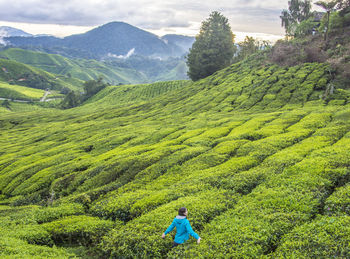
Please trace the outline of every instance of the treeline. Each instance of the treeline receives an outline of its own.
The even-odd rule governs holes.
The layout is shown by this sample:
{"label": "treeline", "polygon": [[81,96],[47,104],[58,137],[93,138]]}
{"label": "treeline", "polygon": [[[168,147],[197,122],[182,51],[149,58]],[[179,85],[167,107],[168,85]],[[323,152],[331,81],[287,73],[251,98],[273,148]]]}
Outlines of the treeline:
{"label": "treeline", "polygon": [[311,1],[307,0],[292,0],[288,2],[289,6],[287,10],[283,10],[280,17],[286,32],[286,38],[277,42],[273,47],[269,54],[271,62],[283,66],[293,66],[305,63],[317,62],[320,63],[328,63],[330,66],[329,73],[332,79],[329,85],[330,89],[337,88],[349,89],[350,81],[350,61],[349,57],[350,51],[349,47],[350,41],[349,35],[350,33],[350,0],[317,1],[315,4],[323,8],[324,12],[319,12],[311,10]]}
{"label": "treeline", "polygon": [[294,37],[299,37],[319,33],[323,34],[326,41],[328,40],[328,35],[330,31],[345,27],[350,25],[350,0],[317,1],[315,4],[323,8],[325,12],[312,11],[311,6],[311,0],[292,0],[288,2],[289,7],[288,10],[283,10],[280,17],[287,36]]}
{"label": "treeline", "polygon": [[[323,8],[324,12],[312,11],[310,0],[292,0],[288,2],[289,9],[283,10],[280,16],[282,24],[286,32],[286,40],[277,42],[277,47],[273,48],[268,41],[261,41],[252,37],[247,36],[243,42],[235,43],[235,36],[232,32],[227,18],[218,12],[211,13],[208,19],[202,22],[200,33],[196,36],[196,40],[191,49],[187,57],[187,64],[189,68],[188,76],[194,81],[207,77],[217,71],[242,60],[260,51],[273,49],[265,54],[271,58],[266,60],[285,66],[294,66],[302,63],[315,62],[326,62],[328,58],[336,54],[340,57],[345,56],[348,47],[346,47],[349,39],[346,28],[350,27],[350,0],[317,1],[315,4]],[[350,70],[350,66],[348,61],[344,61],[349,65],[343,66],[337,66],[336,70],[342,74],[341,77],[346,78],[350,76],[345,72]],[[324,39],[322,42],[315,42],[307,36]],[[330,35],[333,33],[337,34],[337,39],[332,42]],[[342,53],[333,53],[337,47],[337,51]]]}
{"label": "treeline", "polygon": [[72,108],[77,106],[81,104],[94,95],[103,89],[110,84],[104,82],[102,77],[100,77],[96,80],[91,80],[84,82],[83,87],[85,92],[81,93],[73,91],[69,91],[64,99],[60,104],[61,108],[66,109]]}

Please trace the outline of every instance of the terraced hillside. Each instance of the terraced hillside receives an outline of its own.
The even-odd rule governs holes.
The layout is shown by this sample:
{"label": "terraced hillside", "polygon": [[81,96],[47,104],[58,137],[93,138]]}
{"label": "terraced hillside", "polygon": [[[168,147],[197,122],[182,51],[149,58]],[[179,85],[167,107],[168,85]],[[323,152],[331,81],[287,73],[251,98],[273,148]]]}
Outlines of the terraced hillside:
{"label": "terraced hillside", "polygon": [[60,55],[46,53],[38,51],[33,51],[15,48],[6,48],[0,51],[0,57],[21,63],[55,74],[69,78],[74,78],[86,81],[96,79],[102,76],[106,82],[117,85],[120,84],[136,84],[160,81],[166,81],[182,79],[187,79],[187,66],[185,60],[179,58],[175,58],[163,60],[133,55],[127,58],[118,58],[114,55],[107,57],[102,61],[98,61],[93,59],[73,58],[67,58]]}
{"label": "terraced hillside", "polygon": [[40,100],[40,99],[44,94],[44,90],[32,88],[16,85],[12,85],[2,82],[0,82],[0,97],[3,98],[13,99],[26,100]]}
{"label": "terraced hillside", "polygon": [[[196,83],[181,81],[136,86],[108,87],[80,107],[68,110],[45,110],[0,114],[0,143],[3,148],[0,153],[0,231],[0,255],[10,257],[66,258],[70,257],[133,258],[199,257],[206,258],[257,258],[349,257],[350,230],[349,226],[350,138],[350,93],[345,90],[336,90],[333,95],[329,94],[330,79],[327,64],[312,63],[286,69],[273,65],[258,65],[254,60],[236,64]],[[189,208],[189,219],[194,229],[203,239],[199,246],[192,240],[175,249],[171,248],[171,238],[161,239],[161,234],[171,222],[180,206]]]}
{"label": "terraced hillside", "polygon": [[104,80],[112,84],[124,83],[139,83],[147,81],[147,78],[143,75],[135,70],[130,68],[114,67],[95,60],[75,59],[69,59],[59,55],[49,54],[13,48],[9,48],[0,52],[0,56],[41,69],[48,72],[55,74],[73,77],[84,81],[96,79],[100,76],[103,76]]}
{"label": "terraced hillside", "polygon": [[67,78],[63,76],[56,75],[31,66],[11,60],[0,58],[0,81],[8,84],[12,84],[24,86],[32,88],[41,89],[61,90],[64,88],[68,88],[73,90],[77,90],[82,87],[82,81],[77,79],[71,78]]}

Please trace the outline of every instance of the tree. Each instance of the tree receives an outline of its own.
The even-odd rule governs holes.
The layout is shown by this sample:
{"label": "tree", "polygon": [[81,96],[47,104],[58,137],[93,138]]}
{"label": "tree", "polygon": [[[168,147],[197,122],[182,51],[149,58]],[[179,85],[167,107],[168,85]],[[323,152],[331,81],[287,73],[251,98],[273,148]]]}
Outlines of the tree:
{"label": "tree", "polygon": [[334,1],[319,1],[315,3],[316,5],[320,6],[326,10],[326,21],[325,26],[324,39],[327,43],[328,39],[329,25],[330,15],[331,11],[333,11],[335,7],[338,3],[338,1],[336,0],[332,0]]}
{"label": "tree", "polygon": [[343,15],[348,12],[350,12],[350,0],[337,0],[336,3],[337,1],[337,6],[336,6],[338,10],[339,10],[341,15]]}
{"label": "tree", "polygon": [[268,41],[255,39],[252,37],[246,36],[243,42],[239,42],[238,45],[238,50],[233,60],[233,64],[234,63],[238,62],[259,51],[261,51],[267,49],[271,47],[270,43]]}
{"label": "tree", "polygon": [[280,17],[281,19],[282,25],[285,29],[287,35],[290,36],[294,36],[294,33],[297,27],[302,21],[306,20],[311,17],[312,14],[311,9],[311,4],[310,0],[292,0],[287,2],[289,7],[288,10],[283,10]]}
{"label": "tree", "polygon": [[64,109],[67,109],[75,107],[79,105],[91,97],[96,94],[110,84],[104,83],[102,78],[101,76],[96,80],[91,80],[84,82],[83,87],[84,85],[84,93],[82,94],[76,93],[73,91],[69,91],[65,98],[64,99],[61,103],[61,107]]}
{"label": "tree", "polygon": [[[336,7],[339,12],[339,15],[344,18],[344,23],[345,26],[349,26],[350,24],[350,18],[349,20],[350,12],[350,0],[339,0],[337,1],[337,5]],[[346,16],[349,18],[345,18]]]}
{"label": "tree", "polygon": [[231,61],[235,52],[234,39],[234,35],[232,32],[227,18],[215,11],[211,13],[209,18],[202,23],[199,35],[196,36],[196,40],[193,45],[187,57],[187,64],[189,68],[188,75],[193,81],[195,81],[208,76],[219,70],[224,68],[231,64]]}
{"label": "tree", "polygon": [[101,76],[96,80],[91,80],[84,82],[84,86],[85,96],[86,99],[94,95],[100,91],[108,85],[103,82],[103,78]]}
{"label": "tree", "polygon": [[67,109],[72,108],[78,106],[80,102],[80,98],[79,97],[74,91],[70,91],[66,96],[61,103],[61,106],[63,109]]}

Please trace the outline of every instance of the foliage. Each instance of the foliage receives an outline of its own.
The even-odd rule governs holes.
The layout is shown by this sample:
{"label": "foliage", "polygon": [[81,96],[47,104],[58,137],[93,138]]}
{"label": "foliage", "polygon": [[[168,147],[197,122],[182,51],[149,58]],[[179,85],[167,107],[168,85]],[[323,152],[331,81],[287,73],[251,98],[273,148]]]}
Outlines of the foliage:
{"label": "foliage", "polygon": [[83,59],[70,59],[59,55],[49,54],[43,52],[26,50],[15,48],[8,48],[0,52],[0,55],[14,61],[26,64],[57,75],[65,80],[74,82],[74,84],[79,84],[81,80],[85,81],[92,80],[97,80],[101,74],[107,82],[116,84],[121,83],[141,83],[148,80],[141,74],[131,67],[124,67],[120,64],[116,65],[107,62],[106,63],[91,59],[87,60]]}
{"label": "foliage", "polygon": [[78,89],[74,84],[77,82],[72,83],[67,80],[60,78],[53,74],[47,72],[40,69],[36,68],[14,61],[0,58],[0,65],[2,69],[0,69],[0,80],[9,83],[43,90],[48,88],[52,90],[59,90],[65,87],[72,89]]}
{"label": "foliage", "polygon": [[344,24],[344,18],[341,17],[339,13],[340,12],[331,12],[329,18],[326,15],[321,21],[321,23],[319,27],[319,31],[322,33],[324,32],[326,27],[328,26],[328,33],[331,32],[333,32],[340,28],[343,28]]}
{"label": "foliage", "polygon": [[304,63],[318,62],[321,63],[327,61],[327,54],[323,49],[321,44],[312,44],[311,46],[309,42],[292,41],[288,41],[280,40],[272,47],[270,55],[270,60],[274,63],[285,66],[293,66]]}
{"label": "foliage", "polygon": [[349,257],[350,253],[349,244],[349,216],[331,217],[324,216],[316,219],[312,222],[301,226],[297,228],[283,238],[280,246],[276,251],[275,256],[280,257],[286,257],[307,258],[311,257],[326,258],[344,258]]}
{"label": "foliage", "polygon": [[295,37],[299,37],[300,38],[304,36],[311,35],[314,31],[319,25],[317,21],[316,23],[314,17],[311,17],[299,23],[297,27],[295,28],[294,35]]}
{"label": "foliage", "polygon": [[108,84],[104,83],[102,77],[100,77],[96,80],[91,80],[84,82],[83,86],[85,91],[83,95],[73,91],[70,91],[61,102],[61,106],[63,109],[67,109],[75,107],[79,105],[106,87]]}
{"label": "foliage", "polygon": [[187,64],[189,68],[188,75],[194,81],[204,78],[229,65],[235,51],[233,43],[234,43],[234,37],[227,19],[218,12],[212,12],[207,20],[202,23],[200,33],[196,36],[196,40],[193,45],[187,57]]}
{"label": "foliage", "polygon": [[74,203],[70,203],[68,204],[63,204],[56,206],[51,206],[46,208],[42,208],[38,210],[34,211],[33,215],[36,222],[40,223],[39,224],[52,221],[66,216],[84,214],[84,209],[82,205],[80,204]]}
{"label": "foliage", "polygon": [[108,85],[104,83],[102,77],[100,77],[96,80],[90,80],[83,83],[85,94],[84,99],[87,99],[94,95],[103,89]]}
{"label": "foliage", "polygon": [[260,41],[252,37],[246,36],[246,37],[243,42],[238,43],[238,50],[236,55],[233,60],[233,62],[238,62],[255,53],[259,51],[260,50],[264,50],[269,48],[270,46],[268,42],[266,41]]}
{"label": "foliage", "polygon": [[[11,103],[12,111],[0,113],[0,142],[3,148],[0,152],[0,232],[1,256],[26,257],[85,257],[166,258],[287,257],[302,257],[306,254],[329,257],[345,254],[349,234],[338,230],[347,226],[348,207],[350,150],[350,95],[347,89],[334,89],[334,94],[322,99],[332,79],[329,73],[329,65],[322,63],[303,63],[290,67],[284,67],[266,62],[258,53],[215,73],[211,76],[197,82],[179,81],[140,85],[107,86],[79,107],[64,110],[43,108],[35,110],[28,104]],[[193,238],[177,249],[171,249],[171,236],[162,241],[161,235],[182,205],[188,207],[190,224],[203,239],[198,246]],[[334,218],[335,228],[327,221]]]}
{"label": "foliage", "polygon": [[48,232],[49,232],[53,240],[58,244],[66,243],[71,244],[76,243],[87,246],[96,246],[100,242],[100,238],[110,230],[114,224],[113,222],[101,220],[97,218],[86,216],[71,216],[52,222],[43,224],[43,228]]}
{"label": "foliage", "polygon": [[65,97],[60,104],[63,109],[67,109],[75,107],[79,105],[80,103],[80,99],[79,94],[74,92],[75,91],[70,91]]}
{"label": "foliage", "polygon": [[330,18],[331,11],[334,9],[337,4],[338,1],[336,0],[332,0],[334,1],[319,1],[315,3],[316,5],[321,6],[324,10],[325,8],[326,14],[326,21],[323,28],[322,27],[320,28],[324,30],[324,37],[325,41],[328,41],[329,26]]}
{"label": "foliage", "polygon": [[311,11],[311,1],[307,0],[290,0],[292,1],[288,1],[288,10],[283,10],[280,17],[282,22],[282,27],[284,27],[287,35],[291,36],[294,35],[296,29],[299,24],[304,21],[310,18],[312,14]]}

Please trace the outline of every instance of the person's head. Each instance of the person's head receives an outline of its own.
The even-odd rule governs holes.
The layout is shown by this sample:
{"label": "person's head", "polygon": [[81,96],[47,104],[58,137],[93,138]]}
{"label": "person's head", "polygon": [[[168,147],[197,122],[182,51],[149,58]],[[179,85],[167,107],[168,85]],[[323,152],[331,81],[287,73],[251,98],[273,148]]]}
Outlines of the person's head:
{"label": "person's head", "polygon": [[178,212],[179,216],[187,216],[188,211],[187,210],[185,207],[181,207]]}

